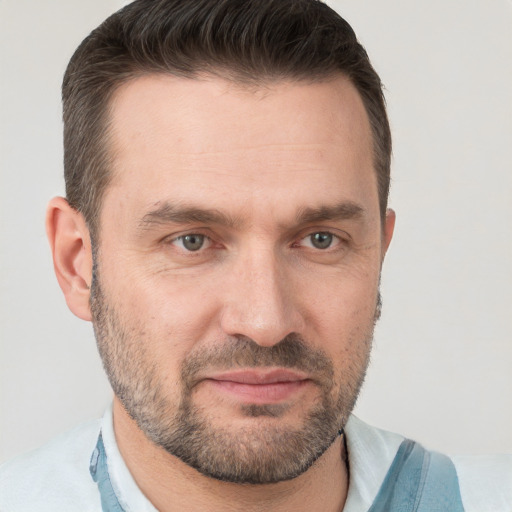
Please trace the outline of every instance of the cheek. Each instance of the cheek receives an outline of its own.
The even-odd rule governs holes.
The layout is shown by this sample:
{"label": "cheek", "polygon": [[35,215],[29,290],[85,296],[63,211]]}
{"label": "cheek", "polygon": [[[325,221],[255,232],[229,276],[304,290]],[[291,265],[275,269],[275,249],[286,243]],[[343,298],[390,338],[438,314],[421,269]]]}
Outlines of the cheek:
{"label": "cheek", "polygon": [[200,280],[188,275],[179,276],[162,273],[152,274],[132,272],[111,280],[109,284],[115,306],[127,325],[140,332],[143,339],[153,347],[153,353],[164,359],[183,357],[198,341],[208,336],[217,307],[215,300],[216,295],[212,285],[206,280]]}
{"label": "cheek", "polygon": [[[346,272],[340,272],[329,276],[321,280],[322,286],[302,286],[298,293],[304,297],[302,306],[308,318],[308,324],[313,328],[324,334],[328,334],[343,338],[366,330],[369,323],[373,324],[378,291],[379,277],[378,269],[364,274],[350,275]],[[309,283],[316,281],[309,279]]]}
{"label": "cheek", "polygon": [[310,295],[311,299],[309,305],[306,337],[319,348],[325,351],[334,364],[336,377],[336,386],[357,385],[367,365],[372,340],[378,289],[379,275],[378,269],[369,273],[350,276],[346,274],[334,276],[324,284],[322,290]]}

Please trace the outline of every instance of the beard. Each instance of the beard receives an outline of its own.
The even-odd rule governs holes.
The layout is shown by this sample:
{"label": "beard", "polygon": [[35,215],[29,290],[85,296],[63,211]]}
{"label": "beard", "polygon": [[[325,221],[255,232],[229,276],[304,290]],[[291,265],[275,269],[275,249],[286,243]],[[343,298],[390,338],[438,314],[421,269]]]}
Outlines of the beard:
{"label": "beard", "polygon": [[[171,376],[179,390],[179,399],[171,399],[169,391],[169,376],[151,352],[151,338],[142,327],[127,322],[103,294],[96,267],[91,288],[91,308],[95,335],[102,362],[113,390],[129,415],[149,440],[204,475],[221,481],[250,484],[270,484],[295,478],[305,472],[332,444],[341,433],[357,399],[368,365],[374,325],[377,315],[370,321],[362,339],[352,340],[351,346],[359,347],[344,364],[342,375],[336,375],[334,364],[322,350],[314,348],[299,336],[291,334],[272,347],[262,347],[249,338],[228,336],[213,347],[199,347],[191,351],[182,361],[179,375]],[[194,394],[203,376],[211,370],[227,370],[260,367],[283,367],[306,372],[318,389],[319,396],[305,412],[301,424],[291,428],[283,418],[289,409],[288,404],[239,405],[239,411],[244,418],[255,418],[250,426],[238,427],[230,421],[213,421],[212,412],[194,403]]]}

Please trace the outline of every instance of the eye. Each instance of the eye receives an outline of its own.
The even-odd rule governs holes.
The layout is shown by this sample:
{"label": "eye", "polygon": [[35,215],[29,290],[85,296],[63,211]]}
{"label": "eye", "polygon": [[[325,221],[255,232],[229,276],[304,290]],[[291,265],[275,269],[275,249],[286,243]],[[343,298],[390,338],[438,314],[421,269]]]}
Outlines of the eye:
{"label": "eye", "polygon": [[309,235],[302,239],[302,244],[306,246],[321,250],[326,250],[339,243],[339,238],[331,233],[327,232],[316,232]]}
{"label": "eye", "polygon": [[176,238],[173,242],[173,244],[177,245],[190,252],[194,252],[198,251],[203,248],[209,240],[207,236],[200,234],[188,234]]}
{"label": "eye", "polygon": [[334,236],[330,233],[324,232],[315,233],[310,235],[310,239],[313,246],[318,249],[327,249],[332,245]]}

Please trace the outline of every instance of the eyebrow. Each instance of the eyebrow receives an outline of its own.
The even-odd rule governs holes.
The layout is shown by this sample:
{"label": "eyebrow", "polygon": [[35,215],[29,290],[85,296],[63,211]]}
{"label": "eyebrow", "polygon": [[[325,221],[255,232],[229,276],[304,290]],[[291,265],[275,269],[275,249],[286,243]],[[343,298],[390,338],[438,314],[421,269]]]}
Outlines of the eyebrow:
{"label": "eyebrow", "polygon": [[143,216],[138,226],[143,230],[149,229],[155,226],[172,223],[179,224],[196,223],[211,224],[215,224],[233,228],[239,227],[242,223],[240,218],[231,216],[215,209],[205,209],[192,206],[182,205],[165,202]]}
{"label": "eyebrow", "polygon": [[306,224],[325,221],[356,220],[362,219],[366,211],[363,207],[351,201],[345,201],[332,206],[324,206],[317,208],[304,208],[300,209],[296,217],[297,224]]}
{"label": "eyebrow", "polygon": [[[197,207],[165,202],[144,215],[139,224],[139,228],[144,232],[156,226],[173,223],[178,224],[196,223],[207,224],[216,224],[234,229],[242,227],[244,223],[241,218],[232,216],[215,209],[205,209]],[[310,224],[315,222],[360,219],[364,216],[365,209],[353,201],[346,201],[330,206],[322,206],[317,208],[307,207],[299,209],[295,220],[297,225]]]}

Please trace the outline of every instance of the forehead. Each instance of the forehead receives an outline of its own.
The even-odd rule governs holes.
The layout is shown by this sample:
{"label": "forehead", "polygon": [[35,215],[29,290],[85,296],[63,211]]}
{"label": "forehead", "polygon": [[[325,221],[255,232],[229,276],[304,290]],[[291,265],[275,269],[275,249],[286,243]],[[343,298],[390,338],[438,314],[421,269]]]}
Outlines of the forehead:
{"label": "forehead", "polygon": [[289,203],[295,201],[298,207],[321,207],[321,204],[303,204],[317,201],[312,196],[332,196],[332,202],[345,199],[375,202],[377,208],[377,190],[373,167],[371,130],[361,98],[350,81],[341,75],[318,83],[294,82],[277,82],[250,89],[219,78],[187,79],[163,75],[139,77],[125,84],[116,92],[111,107],[111,139],[114,161],[112,182],[106,196],[120,194],[141,208],[149,208],[162,201],[208,202],[207,207],[234,208],[237,201],[247,207],[269,205],[286,195]]}
{"label": "forehead", "polygon": [[[181,78],[163,74],[145,76],[134,79],[123,85],[116,91],[111,105],[112,123],[117,142],[137,141],[142,142],[141,137],[154,139],[157,134],[165,138],[170,150],[175,149],[197,153],[205,150],[246,148],[248,144],[312,144],[316,143],[337,144],[343,139],[364,151],[369,148],[360,142],[365,137],[370,144],[371,133],[366,112],[358,92],[349,80],[342,75],[336,75],[329,80],[313,83],[302,81],[294,82],[278,81],[264,84],[258,88],[237,83],[206,75],[200,79]],[[230,138],[218,137],[220,130]]]}

